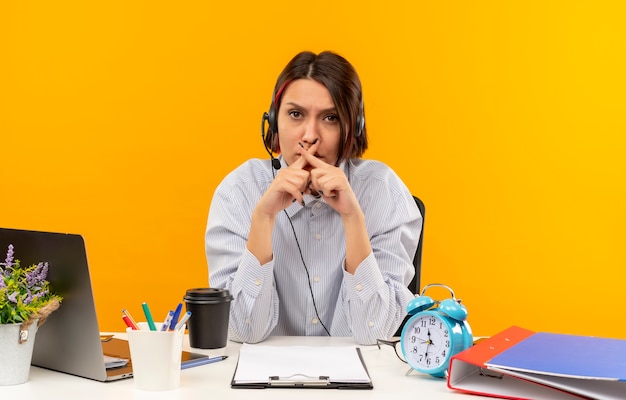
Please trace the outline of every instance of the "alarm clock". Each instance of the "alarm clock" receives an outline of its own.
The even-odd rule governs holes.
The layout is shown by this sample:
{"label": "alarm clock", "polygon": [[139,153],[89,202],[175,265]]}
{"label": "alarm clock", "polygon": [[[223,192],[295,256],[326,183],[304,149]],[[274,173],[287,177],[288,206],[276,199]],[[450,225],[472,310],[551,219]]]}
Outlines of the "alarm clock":
{"label": "alarm clock", "polygon": [[[461,299],[457,300],[452,289],[444,284],[429,284],[423,288],[421,295],[415,297],[407,306],[407,313],[411,315],[401,332],[400,344],[404,358],[411,367],[419,372],[437,377],[446,377],[451,357],[456,354],[470,347],[473,343],[472,331],[467,320],[467,308],[461,304]],[[426,290],[433,287],[442,287],[450,291],[451,298],[440,301],[436,301],[424,294]]]}

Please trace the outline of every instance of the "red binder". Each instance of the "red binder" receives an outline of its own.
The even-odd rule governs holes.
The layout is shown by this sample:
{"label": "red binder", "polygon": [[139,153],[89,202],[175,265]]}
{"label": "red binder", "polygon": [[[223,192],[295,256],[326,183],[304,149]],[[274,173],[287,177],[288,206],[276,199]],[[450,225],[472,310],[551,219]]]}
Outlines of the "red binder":
{"label": "red binder", "polygon": [[449,370],[447,384],[450,389],[477,395],[508,399],[528,399],[539,400],[543,399],[558,400],[566,400],[578,399],[582,397],[558,389],[551,386],[541,384],[509,374],[487,368],[486,363],[495,357],[535,334],[535,332],[519,327],[513,326],[489,338],[484,340],[452,357]]}

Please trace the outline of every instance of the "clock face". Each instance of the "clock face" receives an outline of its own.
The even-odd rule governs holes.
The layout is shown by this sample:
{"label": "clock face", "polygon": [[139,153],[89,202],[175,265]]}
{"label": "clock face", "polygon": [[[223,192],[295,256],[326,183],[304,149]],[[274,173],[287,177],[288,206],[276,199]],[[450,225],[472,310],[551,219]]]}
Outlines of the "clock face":
{"label": "clock face", "polygon": [[418,314],[409,320],[402,334],[402,348],[405,358],[412,368],[425,372],[446,368],[451,355],[452,343],[452,328],[445,319],[434,313],[427,312]]}

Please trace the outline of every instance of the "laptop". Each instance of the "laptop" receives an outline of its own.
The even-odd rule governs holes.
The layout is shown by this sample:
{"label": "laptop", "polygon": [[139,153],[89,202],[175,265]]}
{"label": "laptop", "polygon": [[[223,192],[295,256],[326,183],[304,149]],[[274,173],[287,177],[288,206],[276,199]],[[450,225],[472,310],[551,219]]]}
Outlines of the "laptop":
{"label": "laptop", "polygon": [[[49,265],[48,279],[52,291],[63,297],[60,308],[53,312],[39,328],[36,334],[32,360],[33,365],[103,382],[132,377],[132,364],[127,340],[101,336],[97,319],[84,240],[81,235],[72,234],[0,228],[0,256],[3,260],[10,243],[14,246],[14,258],[20,260],[20,264],[24,266],[47,261]],[[208,355],[183,351],[181,368],[192,365]],[[113,360],[115,367],[106,368]]]}

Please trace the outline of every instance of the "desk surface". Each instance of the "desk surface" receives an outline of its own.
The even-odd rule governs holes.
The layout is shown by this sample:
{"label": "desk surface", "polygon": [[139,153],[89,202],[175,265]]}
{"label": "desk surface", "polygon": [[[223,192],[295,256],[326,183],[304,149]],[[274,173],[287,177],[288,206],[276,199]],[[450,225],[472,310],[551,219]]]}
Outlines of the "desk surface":
{"label": "desk surface", "polygon": [[[184,348],[195,352],[208,354],[211,356],[228,355],[227,359],[221,362],[181,370],[181,380],[179,389],[161,392],[140,391],[135,389],[132,378],[113,382],[104,383],[32,366],[29,381],[23,384],[12,386],[0,386],[0,398],[37,398],[49,400],[84,399],[179,399],[184,400],[208,398],[221,400],[236,399],[293,399],[296,394],[299,399],[318,399],[323,395],[325,399],[345,398],[372,399],[402,399],[406,396],[424,399],[451,399],[468,398],[468,396],[447,389],[446,380],[428,377],[413,371],[410,375],[406,375],[409,367],[397,359],[393,349],[385,345],[379,350],[377,346],[360,346],[363,356],[374,386],[374,390],[298,389],[231,389],[230,384],[236,366],[240,344],[229,341],[226,348],[215,350],[190,349],[186,336]],[[306,337],[271,337],[262,344],[275,345],[313,345],[318,346],[354,345],[352,338]]]}

